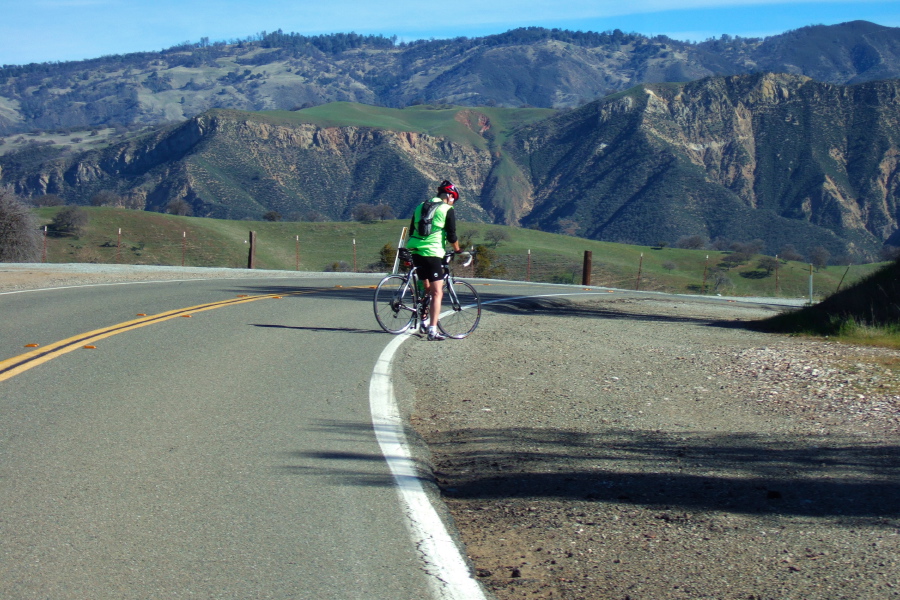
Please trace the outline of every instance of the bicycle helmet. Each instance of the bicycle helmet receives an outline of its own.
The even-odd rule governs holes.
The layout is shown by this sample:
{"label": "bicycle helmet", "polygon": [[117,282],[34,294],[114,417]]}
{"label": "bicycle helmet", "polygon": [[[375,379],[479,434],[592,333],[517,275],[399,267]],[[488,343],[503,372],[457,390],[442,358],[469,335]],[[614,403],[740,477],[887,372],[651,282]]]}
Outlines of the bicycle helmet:
{"label": "bicycle helmet", "polygon": [[450,195],[455,201],[459,199],[459,193],[455,186],[449,180],[444,180],[437,189],[438,194],[442,194],[445,193]]}

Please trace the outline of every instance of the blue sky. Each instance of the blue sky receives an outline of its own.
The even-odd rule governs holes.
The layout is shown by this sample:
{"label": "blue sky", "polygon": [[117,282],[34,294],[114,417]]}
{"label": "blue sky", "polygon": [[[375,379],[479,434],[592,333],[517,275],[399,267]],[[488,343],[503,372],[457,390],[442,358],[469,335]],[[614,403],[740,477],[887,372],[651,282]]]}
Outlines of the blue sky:
{"label": "blue sky", "polygon": [[565,0],[561,4],[544,0],[453,0],[445,3],[428,0],[115,0],[0,0],[0,65],[73,60],[140,51],[154,51],[206,37],[213,41],[243,39],[262,31],[278,30],[309,35],[353,31],[363,34],[396,35],[402,40],[491,35],[524,26],[600,31],[616,29],[648,35],[664,34],[676,39],[698,41],[726,34],[761,38],[812,24],[833,24],[854,20],[866,20],[890,27],[900,27],[900,0],[807,1],[737,0]]}

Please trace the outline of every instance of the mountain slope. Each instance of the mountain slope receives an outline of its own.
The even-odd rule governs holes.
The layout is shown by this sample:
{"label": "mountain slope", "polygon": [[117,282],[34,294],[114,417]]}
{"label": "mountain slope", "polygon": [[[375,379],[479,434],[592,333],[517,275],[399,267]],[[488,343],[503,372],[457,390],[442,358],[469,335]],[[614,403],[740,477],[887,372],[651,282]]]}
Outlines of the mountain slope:
{"label": "mountain slope", "polygon": [[10,184],[24,196],[55,194],[84,205],[100,190],[114,190],[128,205],[163,211],[172,201],[186,201],[200,217],[257,218],[271,209],[291,218],[313,215],[338,220],[350,218],[356,204],[386,204],[401,218],[444,177],[458,183],[464,195],[458,209],[463,220],[520,225],[607,241],[653,244],[695,235],[743,241],[763,239],[770,254],[790,243],[804,252],[821,245],[833,255],[858,259],[874,258],[884,242],[900,242],[900,80],[844,86],[820,83],[801,76],[759,74],[704,79],[689,83],[646,84],[569,111],[421,106],[403,110],[339,103],[292,112],[251,113],[217,110],[103,150],[66,154],[49,145],[0,156],[0,184]]}
{"label": "mountain slope", "polygon": [[162,211],[174,201],[187,201],[195,215],[237,219],[257,218],[272,209],[295,219],[313,214],[333,220],[348,220],[356,204],[386,204],[399,216],[405,216],[443,178],[453,179],[466,197],[459,207],[460,217],[472,221],[504,220],[503,211],[494,205],[491,194],[483,194],[484,183],[498,167],[511,168],[498,149],[511,129],[545,117],[554,111],[538,109],[435,109],[422,107],[400,110],[338,103],[296,112],[251,113],[217,110],[106,149],[62,155],[48,145],[0,157],[0,180],[28,197],[54,193],[73,203],[87,204],[101,190],[111,190],[122,197],[125,205]]}
{"label": "mountain slope", "polygon": [[898,230],[898,173],[900,105],[900,82],[874,82],[851,87],[822,84],[803,77],[761,74],[749,76],[711,78],[687,84],[646,85],[520,130],[505,148],[531,175],[533,209],[521,223],[549,230],[570,229],[573,233],[597,239],[650,243],[683,235],[767,240],[771,252],[788,243],[824,246],[839,254],[869,254]]}

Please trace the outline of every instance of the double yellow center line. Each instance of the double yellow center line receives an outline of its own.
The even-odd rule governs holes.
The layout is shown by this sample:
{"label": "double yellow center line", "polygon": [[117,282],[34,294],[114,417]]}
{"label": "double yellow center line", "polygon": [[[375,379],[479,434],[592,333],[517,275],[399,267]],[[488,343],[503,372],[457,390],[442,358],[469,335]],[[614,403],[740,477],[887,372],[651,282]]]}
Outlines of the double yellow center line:
{"label": "double yellow center line", "polygon": [[257,296],[241,296],[237,298],[174,310],[125,322],[77,335],[48,345],[42,348],[28,352],[0,362],[0,381],[3,381],[64,354],[106,338],[142,327],[181,317],[188,317],[195,313],[251,302],[263,299],[281,298],[282,296],[314,293],[314,291],[304,291],[277,295],[273,294]]}

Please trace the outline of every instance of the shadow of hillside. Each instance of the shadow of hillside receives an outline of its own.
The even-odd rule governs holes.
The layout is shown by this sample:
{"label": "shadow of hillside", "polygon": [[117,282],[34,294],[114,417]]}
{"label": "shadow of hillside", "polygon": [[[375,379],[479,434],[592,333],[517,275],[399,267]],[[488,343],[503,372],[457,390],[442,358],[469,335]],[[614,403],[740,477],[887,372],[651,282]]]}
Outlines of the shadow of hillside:
{"label": "shadow of hillside", "polygon": [[[766,436],[749,433],[725,434],[712,432],[674,434],[610,429],[594,433],[539,429],[461,429],[432,435],[427,443],[435,458],[433,479],[447,497],[469,499],[539,498],[661,507],[673,510],[701,510],[817,517],[857,517],[873,519],[900,518],[900,445],[866,442],[851,436]],[[344,485],[393,485],[390,476],[375,476],[358,463],[383,461],[379,454],[297,452],[288,456],[295,464],[283,468],[298,474],[312,470],[339,475]],[[317,426],[336,435],[370,436],[371,424],[324,422]]]}
{"label": "shadow of hillside", "polygon": [[[630,310],[621,306],[616,306],[611,302],[607,304],[590,304],[566,298],[556,297],[533,297],[509,299],[507,295],[493,292],[483,287],[477,287],[481,300],[483,313],[527,316],[534,315],[583,319],[628,320],[661,323],[691,323],[713,327],[750,329],[755,321],[743,321],[721,320],[704,317],[655,314],[644,311]],[[371,306],[374,293],[373,286],[350,287],[323,287],[295,285],[244,285],[227,289],[227,293],[253,295],[280,295],[284,300],[335,299],[356,301]],[[753,304],[754,308],[771,311],[774,315],[785,311],[783,306]],[[697,298],[688,301],[722,304],[714,299]],[[604,295],[590,296],[592,300],[605,299]]]}
{"label": "shadow of hillside", "polygon": [[532,429],[506,430],[455,430],[432,436],[428,443],[434,455],[446,457],[437,462],[435,474],[447,496],[472,499],[542,497],[735,512],[815,516],[900,517],[900,446],[866,443],[849,436],[764,436],[753,434],[673,434],[610,430],[593,433]]}

